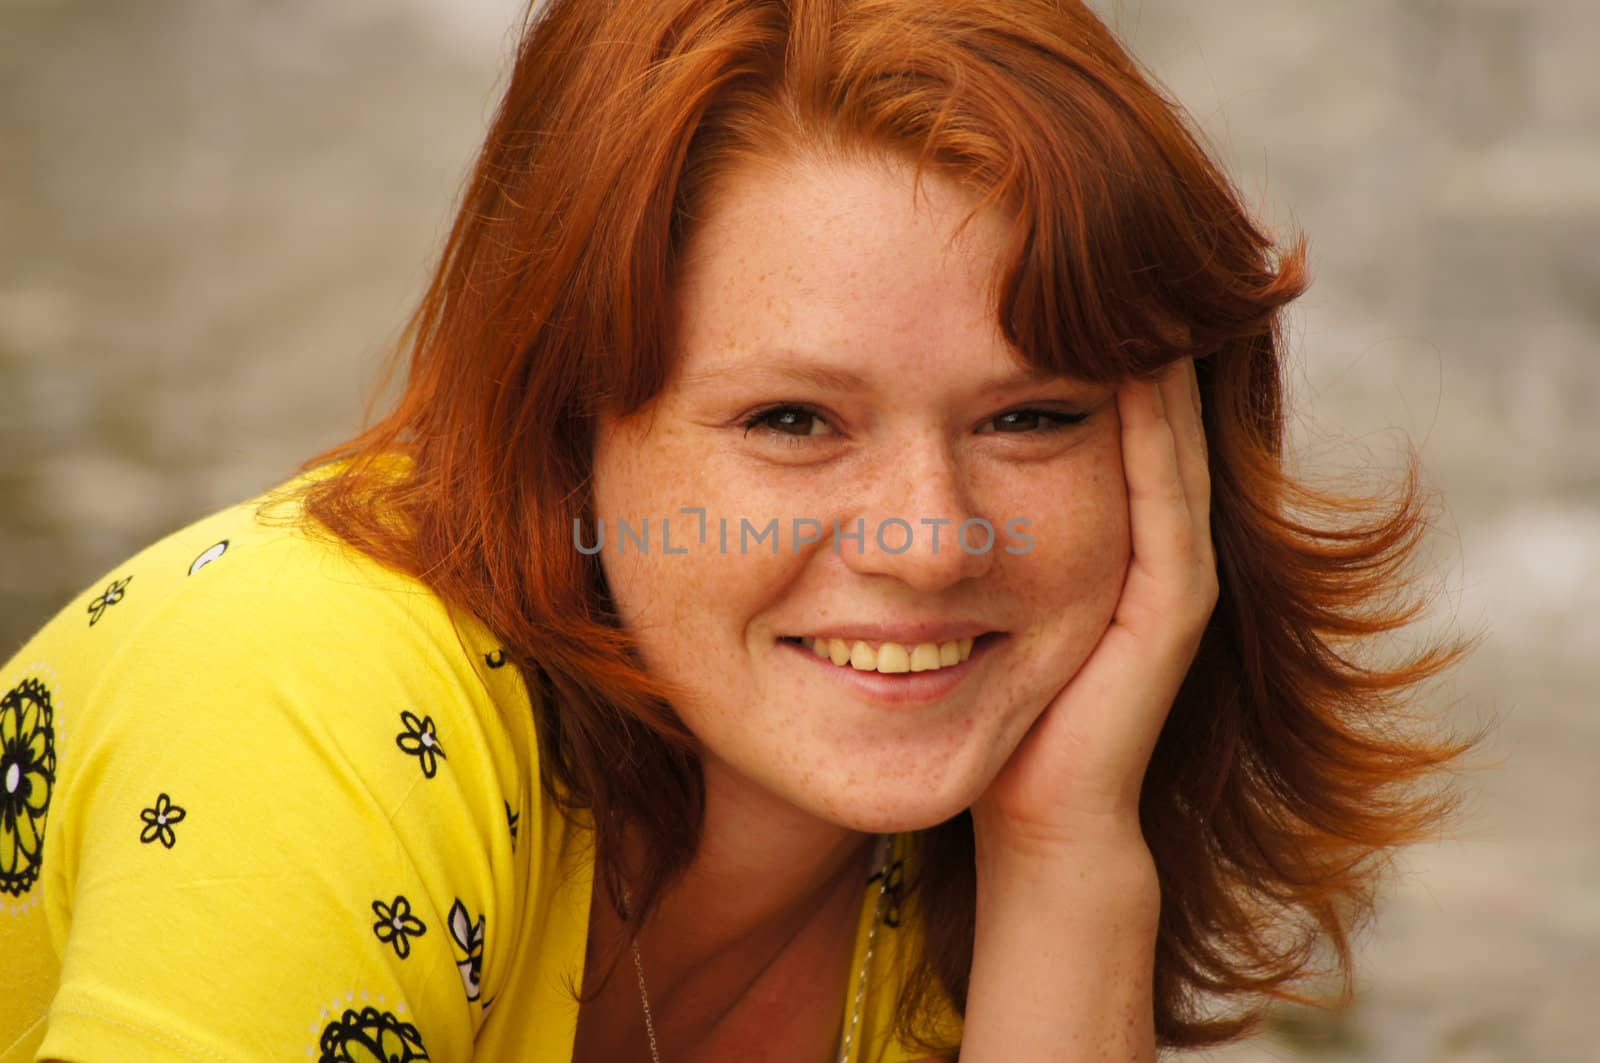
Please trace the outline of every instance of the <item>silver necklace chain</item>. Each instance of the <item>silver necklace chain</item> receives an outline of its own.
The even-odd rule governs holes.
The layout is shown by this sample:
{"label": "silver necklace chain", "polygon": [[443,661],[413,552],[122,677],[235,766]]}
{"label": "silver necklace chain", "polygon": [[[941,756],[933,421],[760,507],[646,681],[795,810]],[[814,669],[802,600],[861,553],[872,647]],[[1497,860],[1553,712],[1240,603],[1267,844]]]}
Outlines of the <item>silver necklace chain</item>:
{"label": "silver necklace chain", "polygon": [[[863,998],[888,881],[892,849],[886,836],[879,844],[884,853],[879,873],[880,884],[864,956],[856,981],[857,988],[854,996],[850,1020],[842,1040],[838,1063],[848,1063],[851,1043],[858,1025]],[[640,951],[635,938],[632,942],[632,951],[652,1063],[661,1063]],[[624,886],[623,893],[624,904],[631,908],[631,892]]]}
{"label": "silver necklace chain", "polygon": [[[652,1063],[660,1063],[660,1059],[645,980],[644,972],[639,948],[636,939],[632,944],[632,951],[648,1037]],[[626,890],[624,894],[625,903],[631,903]]]}

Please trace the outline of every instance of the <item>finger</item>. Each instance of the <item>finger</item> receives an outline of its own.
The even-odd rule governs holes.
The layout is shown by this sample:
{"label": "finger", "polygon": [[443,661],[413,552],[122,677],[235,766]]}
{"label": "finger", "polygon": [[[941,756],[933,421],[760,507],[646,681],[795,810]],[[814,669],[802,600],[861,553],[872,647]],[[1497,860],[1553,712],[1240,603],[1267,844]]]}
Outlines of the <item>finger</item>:
{"label": "finger", "polygon": [[1179,474],[1193,520],[1195,544],[1205,550],[1209,550],[1210,538],[1209,514],[1211,489],[1206,439],[1200,405],[1200,394],[1193,358],[1183,358],[1173,365],[1162,379],[1165,403],[1176,446]]}
{"label": "finger", "polygon": [[1168,417],[1163,387],[1157,382],[1138,380],[1128,382],[1118,393],[1124,472],[1127,483],[1134,564],[1164,583],[1165,577],[1184,570],[1192,550],[1194,527],[1178,462],[1178,449]]}

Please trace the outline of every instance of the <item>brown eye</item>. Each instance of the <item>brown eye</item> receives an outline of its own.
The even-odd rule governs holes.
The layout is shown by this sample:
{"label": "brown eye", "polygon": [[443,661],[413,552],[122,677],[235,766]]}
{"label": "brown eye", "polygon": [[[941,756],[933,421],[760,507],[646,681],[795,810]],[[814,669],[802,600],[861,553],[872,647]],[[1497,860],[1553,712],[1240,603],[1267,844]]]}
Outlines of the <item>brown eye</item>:
{"label": "brown eye", "polygon": [[1084,413],[1053,411],[1034,408],[1024,408],[1006,413],[995,418],[993,422],[1003,434],[1024,434],[1030,432],[1048,434],[1083,422],[1088,416]]}
{"label": "brown eye", "polygon": [[791,404],[768,408],[754,415],[743,424],[747,436],[753,428],[761,428],[761,434],[785,436],[795,440],[823,433],[814,432],[811,427],[817,423],[825,423],[817,412],[805,407]]}

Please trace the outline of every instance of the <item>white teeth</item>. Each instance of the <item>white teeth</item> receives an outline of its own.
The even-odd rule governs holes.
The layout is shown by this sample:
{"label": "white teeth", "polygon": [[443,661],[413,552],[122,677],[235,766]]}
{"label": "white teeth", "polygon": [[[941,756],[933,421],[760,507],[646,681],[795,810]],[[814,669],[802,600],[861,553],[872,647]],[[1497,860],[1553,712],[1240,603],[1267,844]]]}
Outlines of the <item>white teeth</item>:
{"label": "white teeth", "polygon": [[935,670],[957,664],[970,658],[975,639],[971,637],[939,643],[928,642],[909,647],[895,642],[881,642],[876,648],[861,639],[847,643],[844,639],[818,637],[801,639],[817,657],[828,659],[837,666],[849,666],[857,670],[893,674]]}

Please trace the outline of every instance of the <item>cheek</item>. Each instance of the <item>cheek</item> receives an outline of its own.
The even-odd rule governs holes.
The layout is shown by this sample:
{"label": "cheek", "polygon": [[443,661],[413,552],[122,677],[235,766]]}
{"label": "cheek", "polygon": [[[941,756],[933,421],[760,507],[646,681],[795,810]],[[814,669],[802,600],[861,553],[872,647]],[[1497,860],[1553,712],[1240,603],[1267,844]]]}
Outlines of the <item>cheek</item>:
{"label": "cheek", "polygon": [[1090,580],[1091,585],[1099,587],[1102,595],[1110,588],[1113,593],[1120,592],[1131,556],[1131,536],[1126,485],[1118,452],[1116,464],[1100,463],[1080,497],[1079,512],[1073,515],[1081,537],[1077,545],[1082,561],[1100,578]]}
{"label": "cheek", "polygon": [[[592,559],[600,565],[612,602],[623,623],[648,646],[657,631],[669,630],[677,618],[670,613],[679,598],[672,583],[676,573],[670,562],[677,558],[661,556],[661,524],[665,500],[659,491],[663,463],[659,442],[639,431],[634,422],[604,425],[596,451],[592,479],[595,522],[584,525],[580,533],[587,550],[600,549]],[[648,548],[641,554],[639,540],[643,540]]]}
{"label": "cheek", "polygon": [[1125,533],[1127,524],[1127,488],[1122,459],[1119,422],[1113,418],[1100,422],[1091,436],[1059,458],[1048,474],[1050,489],[1047,494],[1038,479],[1028,485],[1036,497],[1049,498],[1052,515],[1087,533],[1114,536],[1120,530]]}
{"label": "cheek", "polygon": [[1029,554],[1017,557],[1013,570],[1014,593],[1037,615],[1055,617],[1055,623],[1084,637],[1098,637],[1112,616],[1121,593],[1131,555],[1126,489],[1117,446],[1102,446],[1092,459],[1079,463],[1066,481],[1068,486],[1032,507],[1037,514],[1031,530],[1035,544]]}
{"label": "cheek", "polygon": [[[603,545],[597,557],[614,605],[625,627],[636,637],[647,667],[662,677],[693,686],[739,658],[747,620],[782,577],[786,557],[774,558],[752,547],[747,555],[740,555],[737,517],[727,522],[727,551],[722,550],[718,516],[738,509],[722,490],[681,472],[684,464],[674,455],[639,448],[630,461],[616,463],[596,477],[596,514],[605,521]],[[599,531],[592,526],[584,529],[585,544],[592,549]],[[706,516],[681,512],[683,507],[706,509]],[[619,521],[625,521],[633,534],[624,537]]]}

